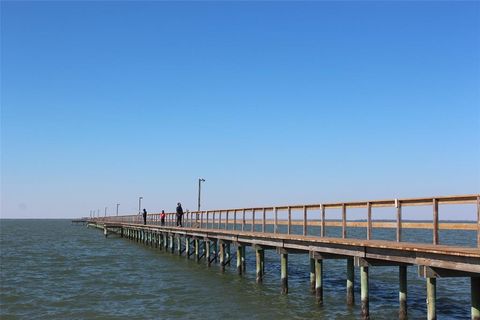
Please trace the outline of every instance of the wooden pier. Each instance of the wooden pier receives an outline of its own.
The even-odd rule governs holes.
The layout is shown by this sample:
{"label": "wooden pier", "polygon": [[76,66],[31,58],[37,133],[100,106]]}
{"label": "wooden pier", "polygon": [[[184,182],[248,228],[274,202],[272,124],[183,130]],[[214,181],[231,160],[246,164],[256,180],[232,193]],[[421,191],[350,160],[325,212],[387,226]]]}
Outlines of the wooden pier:
{"label": "wooden pier", "polygon": [[[436,278],[453,277],[469,277],[471,285],[471,319],[480,320],[480,194],[457,196],[318,204],[213,210],[185,213],[184,218],[184,227],[175,227],[175,213],[168,213],[165,225],[160,225],[160,214],[149,214],[146,226],[139,215],[88,218],[89,224],[103,230],[105,235],[116,233],[125,238],[174,253],[205,262],[207,266],[218,261],[222,270],[232,263],[231,247],[236,247],[236,267],[240,275],[245,274],[245,246],[254,248],[256,260],[256,281],[262,283],[265,272],[264,250],[275,250],[279,255],[281,270],[281,293],[288,294],[288,255],[293,254],[307,254],[310,262],[310,289],[320,305],[323,301],[323,259],[345,259],[347,263],[346,290],[346,304],[355,305],[354,286],[355,269],[360,268],[361,313],[362,319],[369,319],[369,269],[385,266],[398,266],[399,319],[407,319],[408,312],[407,301],[407,267],[417,267],[419,276],[426,278],[427,320],[436,319]],[[439,223],[439,211],[445,205],[471,205],[476,213],[476,223]],[[440,243],[439,230],[468,230],[476,232],[477,247],[449,246]],[[402,209],[409,206],[431,206],[432,222],[407,222],[402,220]],[[402,241],[402,232],[406,229],[431,229],[433,240],[429,243],[414,243]],[[395,222],[373,221],[371,212],[377,208],[395,208]],[[395,228],[395,239],[389,241],[372,239],[373,228]],[[348,211],[352,208],[365,208],[366,221],[348,221]],[[366,239],[349,238],[347,231],[351,228],[366,228]],[[326,212],[331,209],[341,209],[341,221],[326,220]],[[341,237],[326,237],[326,228],[341,228]],[[293,219],[292,210],[300,212],[301,219]],[[312,234],[312,227],[319,229],[317,234]],[[294,225],[301,231],[295,235]]]}

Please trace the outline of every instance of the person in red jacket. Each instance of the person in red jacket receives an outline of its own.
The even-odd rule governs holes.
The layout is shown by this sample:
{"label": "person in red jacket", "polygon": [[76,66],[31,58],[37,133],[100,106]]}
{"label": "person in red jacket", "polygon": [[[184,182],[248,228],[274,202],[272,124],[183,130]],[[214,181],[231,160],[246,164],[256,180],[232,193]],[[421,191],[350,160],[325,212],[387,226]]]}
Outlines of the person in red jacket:
{"label": "person in red jacket", "polygon": [[160,216],[161,220],[161,225],[164,226],[165,224],[165,219],[166,215],[163,209]]}

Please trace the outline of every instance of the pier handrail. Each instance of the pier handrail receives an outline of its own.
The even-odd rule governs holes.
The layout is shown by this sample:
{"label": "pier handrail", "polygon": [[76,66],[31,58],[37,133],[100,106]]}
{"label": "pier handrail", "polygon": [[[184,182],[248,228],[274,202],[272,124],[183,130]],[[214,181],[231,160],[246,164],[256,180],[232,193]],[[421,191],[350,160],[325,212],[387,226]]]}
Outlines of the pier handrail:
{"label": "pier handrail", "polygon": [[[184,225],[204,229],[210,226],[216,229],[235,230],[266,233],[266,225],[273,225],[273,233],[279,233],[279,225],[287,225],[287,234],[292,234],[292,226],[302,226],[303,235],[309,235],[308,226],[320,226],[320,232],[316,236],[325,237],[326,227],[342,227],[342,238],[347,238],[347,228],[367,228],[367,240],[372,240],[372,229],[377,228],[396,228],[396,239],[391,241],[402,242],[402,229],[432,229],[434,246],[439,244],[439,230],[443,229],[456,230],[471,230],[477,232],[477,247],[480,248],[480,194],[471,194],[469,195],[440,196],[434,197],[412,198],[381,200],[307,204],[241,208],[220,209],[196,211],[187,211],[184,215]],[[476,222],[439,222],[439,206],[447,204],[476,204]],[[432,206],[432,222],[403,221],[402,216],[402,208],[411,206]],[[131,215],[89,218],[94,221],[133,223],[139,223],[142,219],[139,214]],[[389,220],[385,221],[372,219],[372,208],[396,208],[395,221]],[[346,211],[350,208],[367,208],[366,221],[348,221]],[[329,209],[341,209],[342,219],[326,220],[326,211]],[[147,215],[148,224],[160,224],[160,212]],[[175,226],[175,212],[168,212],[166,216],[166,226]],[[300,209],[303,213],[302,219],[292,219],[292,210]],[[309,218],[308,212],[313,209],[319,210],[320,215],[313,219]],[[278,215],[280,211],[287,214],[287,219],[279,219]],[[273,213],[275,217],[266,219],[267,213]],[[222,223],[222,213],[224,218]]]}

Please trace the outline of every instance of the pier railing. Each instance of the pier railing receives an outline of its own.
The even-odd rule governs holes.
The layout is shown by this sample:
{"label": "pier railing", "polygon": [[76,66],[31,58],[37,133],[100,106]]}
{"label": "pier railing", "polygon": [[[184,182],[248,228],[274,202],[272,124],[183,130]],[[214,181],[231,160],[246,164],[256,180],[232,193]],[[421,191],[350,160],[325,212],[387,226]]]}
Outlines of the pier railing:
{"label": "pier railing", "polygon": [[[291,205],[194,211],[186,211],[183,217],[183,226],[204,229],[217,229],[267,233],[297,234],[312,236],[325,237],[327,227],[336,227],[341,229],[341,238],[348,238],[348,228],[366,228],[366,240],[372,240],[372,231],[376,228],[395,229],[395,241],[402,242],[402,229],[431,229],[434,246],[440,244],[439,237],[439,230],[470,230],[476,232],[477,247],[480,247],[480,194],[467,195],[381,200]],[[440,207],[445,205],[473,205],[476,216],[476,221],[468,222],[440,222],[439,215]],[[432,220],[427,222],[405,221],[402,217],[402,208],[413,206],[429,206],[431,211]],[[90,218],[96,221],[128,223],[143,223],[142,215],[136,214],[134,215],[113,216]],[[395,216],[389,221],[376,220],[372,219],[372,211],[379,208],[395,208]],[[348,209],[357,209],[362,208],[366,210],[364,221],[348,221]],[[162,220],[159,212],[147,215],[147,224],[160,225]],[[166,213],[165,226],[176,226],[176,213],[170,212]],[[327,219],[328,212],[335,209],[340,210],[342,219]],[[318,233],[312,234],[310,227],[316,227]],[[300,229],[300,233],[294,233],[294,228]],[[293,210],[296,214],[296,218],[293,217]]]}

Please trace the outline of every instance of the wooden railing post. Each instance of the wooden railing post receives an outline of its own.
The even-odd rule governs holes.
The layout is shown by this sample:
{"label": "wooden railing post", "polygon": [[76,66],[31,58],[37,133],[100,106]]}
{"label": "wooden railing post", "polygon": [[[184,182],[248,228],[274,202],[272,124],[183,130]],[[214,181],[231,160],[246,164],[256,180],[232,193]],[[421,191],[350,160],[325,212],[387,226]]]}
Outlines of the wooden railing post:
{"label": "wooden railing post", "polygon": [[244,231],[245,225],[245,209],[243,209],[242,212],[243,217],[242,218],[242,226],[241,230]]}
{"label": "wooden railing post", "polygon": [[288,210],[288,223],[287,234],[291,234],[291,208],[289,205]]}
{"label": "wooden railing post", "polygon": [[227,210],[226,213],[226,219],[225,226],[225,230],[228,230],[229,218],[229,210]]}
{"label": "wooden railing post", "polygon": [[307,207],[305,206],[303,206],[303,235],[306,236],[307,234]]}
{"label": "wooden railing post", "polygon": [[433,201],[433,244],[435,245],[439,244],[438,229],[438,224],[439,220],[438,213],[438,200],[434,198]]}
{"label": "wooden railing post", "polygon": [[347,237],[346,222],[346,205],[344,204],[342,204],[342,238],[346,238]]}
{"label": "wooden railing post", "polygon": [[480,195],[478,196],[477,197],[477,247],[480,248]]}
{"label": "wooden railing post", "polygon": [[274,233],[277,233],[278,231],[278,211],[276,207],[274,207]]}
{"label": "wooden railing post", "polygon": [[397,217],[396,234],[396,238],[397,242],[401,242],[402,224],[402,209],[401,202],[397,199],[395,199],[395,203],[397,210],[397,214],[396,219]]}
{"label": "wooden railing post", "polygon": [[320,206],[321,216],[321,225],[320,236],[323,237],[325,236],[325,209],[324,205],[321,204]]}
{"label": "wooden railing post", "polygon": [[263,208],[262,217],[262,232],[265,233],[266,229],[265,231],[266,227],[266,210],[267,209]]}
{"label": "wooden railing post", "polygon": [[367,202],[367,240],[371,240],[372,236],[372,207],[370,202]]}
{"label": "wooden railing post", "polygon": [[255,230],[255,209],[252,209],[252,218],[251,231],[254,232]]}
{"label": "wooden railing post", "polygon": [[234,210],[234,217],[233,230],[236,230],[237,218],[237,210]]}

